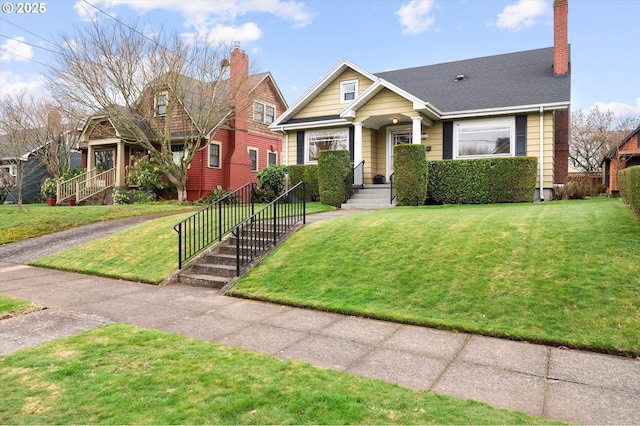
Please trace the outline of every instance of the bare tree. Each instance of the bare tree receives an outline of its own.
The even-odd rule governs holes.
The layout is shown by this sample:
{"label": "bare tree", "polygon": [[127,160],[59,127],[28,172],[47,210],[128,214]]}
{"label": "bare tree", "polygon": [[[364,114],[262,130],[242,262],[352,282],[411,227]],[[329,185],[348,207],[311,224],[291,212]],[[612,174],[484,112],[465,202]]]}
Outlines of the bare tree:
{"label": "bare tree", "polygon": [[587,111],[580,110],[573,113],[571,119],[571,134],[569,152],[569,160],[571,165],[582,171],[590,172],[599,170],[601,161],[606,153],[615,147],[630,130],[635,128],[640,122],[640,117],[630,118],[623,120],[617,120],[614,113],[608,110],[602,112],[597,106]]}
{"label": "bare tree", "polygon": [[[57,58],[49,76],[51,90],[57,99],[65,99],[65,103],[81,105],[109,118],[118,130],[119,137],[127,143],[137,145],[148,151],[151,157],[165,172],[169,180],[177,187],[179,200],[186,200],[187,170],[197,151],[206,146],[206,142],[233,112],[231,95],[240,87],[228,87],[228,68],[220,65],[231,49],[225,42],[216,44],[200,39],[191,39],[160,30],[149,35],[136,23],[124,24],[112,19],[104,23],[94,20],[86,27],[76,27],[73,33],[62,35],[57,47]],[[167,110],[158,111],[159,96],[164,106]]]}

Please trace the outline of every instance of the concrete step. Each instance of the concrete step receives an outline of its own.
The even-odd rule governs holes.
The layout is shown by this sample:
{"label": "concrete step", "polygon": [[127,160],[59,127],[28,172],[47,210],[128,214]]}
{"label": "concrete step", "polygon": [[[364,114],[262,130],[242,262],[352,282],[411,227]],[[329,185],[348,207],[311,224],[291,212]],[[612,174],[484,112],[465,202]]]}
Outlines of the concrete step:
{"label": "concrete step", "polygon": [[180,283],[187,285],[219,289],[223,288],[231,279],[227,277],[220,277],[200,274],[192,273],[186,273],[184,274],[180,274],[179,279]]}
{"label": "concrete step", "polygon": [[206,263],[199,263],[194,265],[190,268],[190,272],[200,275],[208,275],[220,277],[226,277],[230,278],[236,275],[236,265],[229,265]]}
{"label": "concrete step", "polygon": [[235,254],[215,253],[207,253],[202,255],[202,263],[206,264],[227,265],[234,266],[236,265],[236,258]]}

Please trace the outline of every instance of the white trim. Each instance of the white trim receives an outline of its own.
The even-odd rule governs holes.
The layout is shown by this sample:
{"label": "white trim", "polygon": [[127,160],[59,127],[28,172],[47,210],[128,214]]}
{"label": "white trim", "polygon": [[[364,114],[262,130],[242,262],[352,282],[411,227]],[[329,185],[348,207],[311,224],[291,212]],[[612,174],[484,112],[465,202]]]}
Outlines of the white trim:
{"label": "white trim", "polygon": [[273,128],[280,126],[285,121],[293,117],[301,109],[313,99],[319,93],[323,90],[337,78],[341,74],[347,69],[350,68],[365,77],[375,82],[378,78],[374,75],[346,59],[343,59],[327,73],[313,86],[291,107],[284,112],[270,127]]}
{"label": "white trim", "polygon": [[354,151],[353,155],[355,167],[363,161],[363,146],[362,135],[363,123],[359,122],[353,123],[354,129]]}
{"label": "white trim", "polygon": [[544,201],[544,190],[543,192],[544,184],[544,109],[541,105],[539,109],[540,117],[540,125],[539,130],[540,134],[539,139],[540,148],[539,157],[539,163],[540,183],[539,187],[540,197],[540,201]]}
{"label": "white trim", "polygon": [[[351,102],[358,97],[359,85],[359,79],[352,79],[350,80],[340,81],[340,99],[339,104],[347,104]],[[345,93],[352,93],[346,91],[345,86],[354,84],[354,99],[345,100]]]}
{"label": "white trim", "polygon": [[267,153],[267,166],[269,166],[271,165],[269,160],[270,154],[275,154],[275,159],[276,157],[275,163],[272,165],[278,165],[278,153],[279,152],[275,151],[268,150]]}
{"label": "white trim", "polygon": [[[453,159],[465,159],[486,158],[507,157],[511,157],[515,156],[515,116],[510,116],[508,117],[488,118],[457,121],[453,123]],[[458,140],[459,136],[459,129],[468,125],[471,126],[497,126],[504,125],[508,123],[510,130],[510,152],[506,154],[467,155],[459,155],[459,144]]]}
{"label": "white trim", "polygon": [[330,120],[316,121],[310,122],[298,123],[287,125],[283,125],[279,126],[277,130],[284,131],[298,130],[313,129],[331,127],[342,126],[342,127],[352,125],[351,121],[346,120],[342,119],[334,119]]}
{"label": "white trim", "polygon": [[558,102],[560,103],[540,104],[507,107],[495,108],[475,110],[461,111],[456,112],[442,113],[441,118],[443,120],[462,118],[469,118],[491,116],[516,114],[523,113],[538,112],[541,107],[548,111],[567,109],[571,103],[568,102]]}

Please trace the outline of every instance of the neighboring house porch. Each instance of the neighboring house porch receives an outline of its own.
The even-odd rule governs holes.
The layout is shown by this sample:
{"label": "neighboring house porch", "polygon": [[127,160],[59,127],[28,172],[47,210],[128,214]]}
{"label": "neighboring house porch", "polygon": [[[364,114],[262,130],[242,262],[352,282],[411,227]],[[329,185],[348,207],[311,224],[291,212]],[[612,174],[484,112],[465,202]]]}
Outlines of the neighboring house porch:
{"label": "neighboring house porch", "polygon": [[614,195],[618,193],[620,189],[618,178],[619,171],[629,167],[640,165],[640,126],[623,139],[621,143],[616,147],[608,152],[602,162],[603,178],[603,183],[606,192]]}

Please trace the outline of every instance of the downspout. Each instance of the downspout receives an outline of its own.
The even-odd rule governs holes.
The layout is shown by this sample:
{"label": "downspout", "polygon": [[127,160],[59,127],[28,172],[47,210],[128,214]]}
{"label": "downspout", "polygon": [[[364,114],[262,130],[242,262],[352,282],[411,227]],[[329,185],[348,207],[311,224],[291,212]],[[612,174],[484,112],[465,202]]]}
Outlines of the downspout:
{"label": "downspout", "polygon": [[539,167],[539,177],[540,181],[539,190],[540,201],[544,202],[544,181],[543,183],[544,175],[544,110],[543,106],[540,106],[540,128],[539,130],[540,134],[540,138]]}

